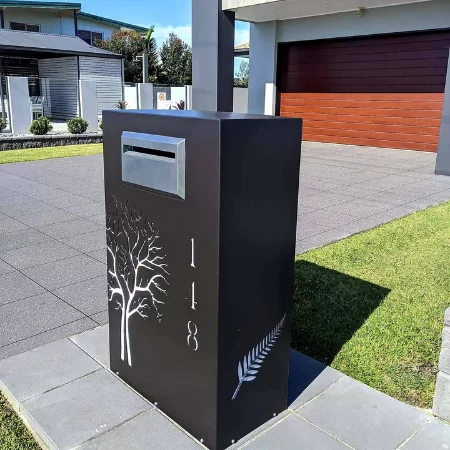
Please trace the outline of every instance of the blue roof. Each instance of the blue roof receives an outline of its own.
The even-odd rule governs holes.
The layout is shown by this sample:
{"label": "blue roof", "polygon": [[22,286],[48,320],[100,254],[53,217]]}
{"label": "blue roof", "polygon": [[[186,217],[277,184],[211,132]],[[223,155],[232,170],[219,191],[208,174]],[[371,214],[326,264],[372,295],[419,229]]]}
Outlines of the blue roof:
{"label": "blue roof", "polygon": [[77,17],[81,18],[111,25],[129,29],[141,32],[146,32],[148,29],[148,27],[139,26],[111,19],[83,12],[79,12]]}
{"label": "blue roof", "polygon": [[80,55],[96,57],[123,59],[123,56],[95,47],[91,46],[78,37],[74,36],[59,35],[33,32],[20,31],[5,29],[0,29],[0,53],[7,51],[50,53],[58,55]]}
{"label": "blue roof", "polygon": [[81,10],[81,3],[54,2],[47,2],[24,0],[7,0],[5,1],[0,1],[0,8],[7,7],[28,7],[41,8],[60,9]]}

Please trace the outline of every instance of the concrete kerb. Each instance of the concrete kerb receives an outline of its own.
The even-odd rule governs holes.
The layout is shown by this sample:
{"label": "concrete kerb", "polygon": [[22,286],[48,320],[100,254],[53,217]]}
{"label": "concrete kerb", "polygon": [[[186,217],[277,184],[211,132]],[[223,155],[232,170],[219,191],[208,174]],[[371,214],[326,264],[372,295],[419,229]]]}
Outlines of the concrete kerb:
{"label": "concrete kerb", "polygon": [[447,308],[444,314],[444,326],[442,334],[442,343],[438,366],[439,370],[437,377],[435,391],[433,406],[433,413],[437,416],[447,421],[450,421],[450,308]]}
{"label": "concrete kerb", "polygon": [[97,133],[73,134],[65,133],[67,134],[52,134],[40,136],[29,135],[0,137],[0,151],[34,148],[51,147],[70,145],[93,144],[103,142],[103,132]]}

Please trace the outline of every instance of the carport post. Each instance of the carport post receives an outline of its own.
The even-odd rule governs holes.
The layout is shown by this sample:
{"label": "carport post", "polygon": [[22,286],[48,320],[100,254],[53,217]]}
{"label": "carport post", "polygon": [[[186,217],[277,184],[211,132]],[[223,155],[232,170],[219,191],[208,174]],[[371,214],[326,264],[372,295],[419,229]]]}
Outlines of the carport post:
{"label": "carport post", "polygon": [[194,110],[215,111],[233,111],[234,58],[234,47],[235,13],[230,11],[222,11],[222,0],[192,0],[192,75],[193,79],[192,98]]}
{"label": "carport post", "polygon": [[438,149],[435,172],[437,174],[450,176],[450,56],[449,59],[446,80],[445,90],[440,131]]}

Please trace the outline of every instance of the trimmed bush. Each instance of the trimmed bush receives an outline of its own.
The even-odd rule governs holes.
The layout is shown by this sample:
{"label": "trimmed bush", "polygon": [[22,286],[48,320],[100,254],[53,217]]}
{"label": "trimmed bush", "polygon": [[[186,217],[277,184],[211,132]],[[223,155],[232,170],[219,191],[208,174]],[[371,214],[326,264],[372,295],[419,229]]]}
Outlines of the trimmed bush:
{"label": "trimmed bush", "polygon": [[44,135],[46,134],[53,129],[53,128],[48,118],[42,116],[32,122],[30,128],[30,132],[35,135]]}
{"label": "trimmed bush", "polygon": [[67,123],[69,132],[73,134],[80,134],[85,133],[89,125],[87,121],[79,117],[75,117],[77,118],[70,119]]}
{"label": "trimmed bush", "polygon": [[6,128],[6,124],[5,120],[2,119],[4,118],[0,118],[0,132],[1,132]]}

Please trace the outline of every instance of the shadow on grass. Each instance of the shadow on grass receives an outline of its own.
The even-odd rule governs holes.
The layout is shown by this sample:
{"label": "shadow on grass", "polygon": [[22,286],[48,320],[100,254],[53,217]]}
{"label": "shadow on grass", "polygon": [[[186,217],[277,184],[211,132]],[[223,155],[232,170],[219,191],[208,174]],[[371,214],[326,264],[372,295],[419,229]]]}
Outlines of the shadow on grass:
{"label": "shadow on grass", "polygon": [[371,283],[303,260],[297,260],[295,266],[292,335],[291,347],[323,363],[330,365],[343,346],[363,324],[370,315],[383,301],[391,290]]}

